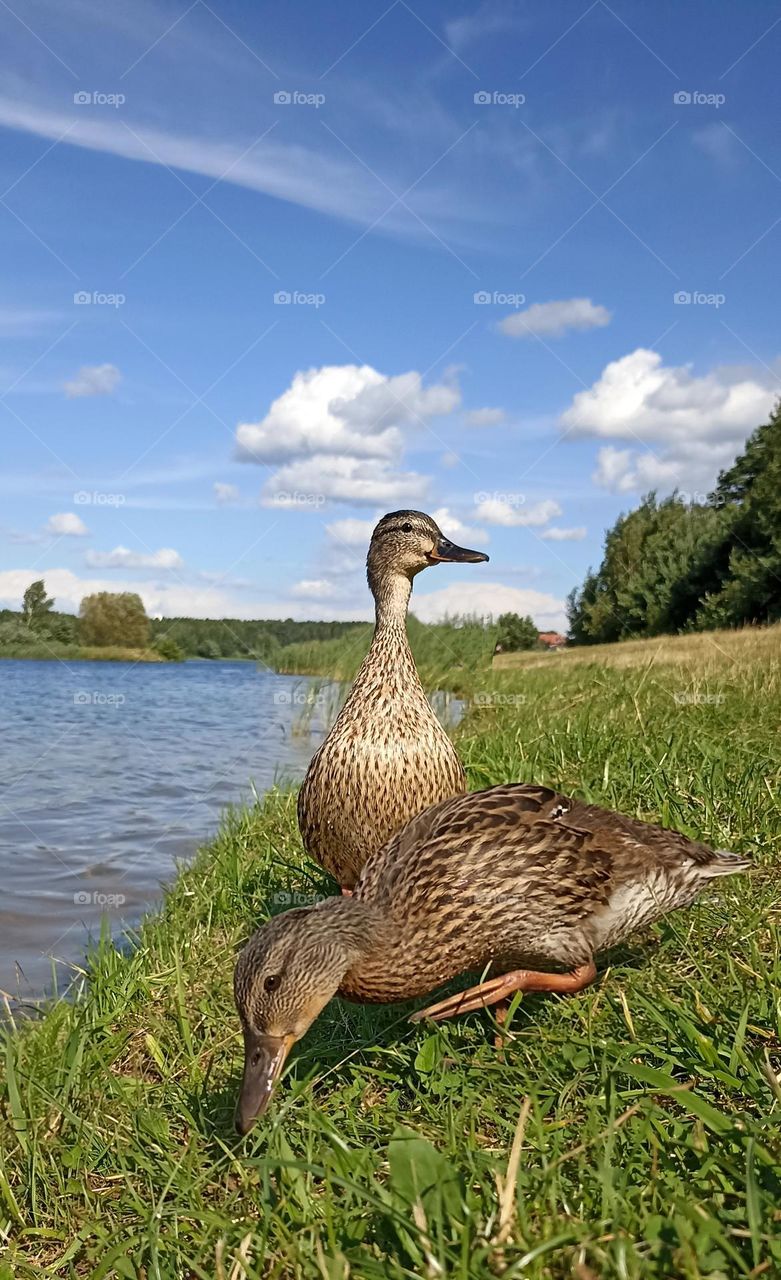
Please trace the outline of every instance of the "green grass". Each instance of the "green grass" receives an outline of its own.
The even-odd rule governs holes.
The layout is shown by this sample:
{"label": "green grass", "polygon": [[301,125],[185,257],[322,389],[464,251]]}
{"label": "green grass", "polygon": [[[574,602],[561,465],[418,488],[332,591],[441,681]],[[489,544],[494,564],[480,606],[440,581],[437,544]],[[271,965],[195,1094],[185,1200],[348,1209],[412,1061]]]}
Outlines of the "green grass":
{"label": "green grass", "polygon": [[[422,624],[412,615],[408,620],[408,631],[417,666],[425,687],[431,689],[445,689],[458,693],[472,687],[490,671],[492,655],[498,632],[496,627],[466,618],[435,624]],[[293,643],[284,647],[276,657],[276,665],[280,672],[324,676],[344,681],[352,680],[368,648],[373,630],[373,623],[365,623],[351,628],[342,635],[332,640]]]}
{"label": "green grass", "polygon": [[695,645],[669,663],[654,657],[654,641],[621,667],[590,657],[485,673],[458,737],[473,787],[508,779],[545,781],[642,817],[655,817],[714,843],[754,854],[758,870],[720,887],[604,960],[596,986],[573,998],[526,997],[516,1010],[503,1059],[496,1055],[491,1017],[477,1014],[438,1027],[409,1025],[406,1010],[332,1003],[297,1049],[268,1116],[244,1141],[230,1127],[242,1053],[230,988],[234,950],[267,912],[282,909],[291,895],[331,891],[321,872],[303,859],[291,795],[273,795],[253,811],[228,816],[220,836],[179,879],[126,954],[104,942],[91,959],[89,986],[6,1039],[0,1108],[0,1275],[159,1278],[509,1276],[585,1280],[712,1280],[781,1275],[781,922],[778,887],[781,838],[778,646],[748,639],[730,649]]}

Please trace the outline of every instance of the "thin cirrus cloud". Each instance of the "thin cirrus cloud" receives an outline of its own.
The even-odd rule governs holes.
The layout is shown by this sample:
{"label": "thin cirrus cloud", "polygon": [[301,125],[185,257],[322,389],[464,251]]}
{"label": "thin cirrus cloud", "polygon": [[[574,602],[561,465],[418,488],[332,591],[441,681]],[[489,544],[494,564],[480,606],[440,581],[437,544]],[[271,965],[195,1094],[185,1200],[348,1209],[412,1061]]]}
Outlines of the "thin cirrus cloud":
{"label": "thin cirrus cloud", "polygon": [[711,487],[721,467],[729,464],[754,428],[767,417],[777,397],[777,381],[769,368],[766,375],[755,368],[718,366],[701,375],[694,374],[690,365],[666,366],[657,351],[641,348],[608,364],[592,386],[576,394],[569,408],[561,415],[560,424],[571,438],[584,437],[619,440],[629,447],[607,445],[600,449],[593,478],[597,485],[616,493],[653,487],[693,489]]}
{"label": "thin cirrus cloud", "polygon": [[477,427],[484,427],[500,425],[504,423],[506,419],[505,411],[501,408],[484,407],[468,411],[465,415],[465,421],[468,426]]}
{"label": "thin cirrus cloud", "polygon": [[528,337],[535,336],[557,338],[569,331],[583,331],[608,325],[612,315],[606,307],[594,303],[588,298],[573,298],[533,304],[524,310],[515,312],[503,318],[497,326],[502,333],[514,337]]}
{"label": "thin cirrus cloud", "polygon": [[120,545],[108,552],[91,551],[86,554],[86,563],[91,567],[100,568],[153,569],[168,570],[181,569],[184,563],[178,552],[172,548],[162,548],[149,553],[138,553]]}
{"label": "thin cirrus cloud", "polygon": [[229,483],[219,482],[215,482],[213,486],[214,495],[216,500],[219,505],[231,505],[237,503],[240,498],[240,491],[238,487]]}
{"label": "thin cirrus cloud", "polygon": [[261,422],[239,424],[236,433],[237,456],[240,461],[278,467],[264,485],[262,500],[266,506],[316,508],[330,501],[373,506],[423,500],[428,490],[428,477],[401,468],[409,426],[423,432],[434,418],[446,416],[461,405],[460,389],[452,380],[423,387],[421,375],[415,371],[388,377],[369,366],[346,365],[316,368],[297,372],[288,388],[274,400]]}
{"label": "thin cirrus cloud", "polygon": [[[320,148],[278,141],[270,134],[261,138],[215,138],[148,126],[136,119],[129,128],[116,119],[95,117],[77,109],[69,112],[0,94],[0,126],[73,146],[130,160],[196,174],[258,192],[364,226],[376,224],[380,232],[406,235],[419,240],[427,235],[423,225],[398,202],[394,205],[386,190],[358,163]],[[452,220],[453,200],[434,190],[418,195],[419,213],[427,220]]]}
{"label": "thin cirrus cloud", "polygon": [[541,539],[548,541],[582,541],[587,536],[587,528],[584,526],[570,527],[551,526],[540,534]]}
{"label": "thin cirrus cloud", "polygon": [[117,387],[121,378],[120,370],[114,365],[109,363],[98,365],[86,365],[81,367],[76,375],[70,380],[65,382],[63,388],[67,398],[79,398],[111,394]]}

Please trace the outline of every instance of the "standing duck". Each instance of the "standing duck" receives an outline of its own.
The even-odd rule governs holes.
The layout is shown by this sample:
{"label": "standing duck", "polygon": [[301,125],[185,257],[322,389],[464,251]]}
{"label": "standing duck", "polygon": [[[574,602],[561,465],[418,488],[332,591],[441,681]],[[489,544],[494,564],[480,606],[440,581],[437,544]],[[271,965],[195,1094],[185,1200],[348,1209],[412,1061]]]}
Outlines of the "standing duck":
{"label": "standing duck", "polygon": [[[518,991],[576,992],[595,979],[594,955],[675,908],[688,905],[711,880],[746,870],[750,861],[727,851],[715,851],[676,832],[568,798],[542,786],[509,784],[451,798],[421,813],[366,862],[352,898],[328,898],[312,908],[292,909],[270,920],[254,934],[237,959],[234,990],[245,1042],[245,1067],[236,1117],[237,1130],[244,1134],[265,1108],[288,1052],[335,994],[357,1001],[392,1003],[425,994],[467,971],[483,975],[479,984],[419,1011],[412,1019],[440,1019],[502,1002]],[[552,964],[565,972],[541,971]]]}
{"label": "standing duck", "polygon": [[413,579],[423,569],[442,562],[487,562],[486,554],[462,548],[448,540],[431,517],[415,510],[386,513],[372,533],[367,562],[368,583],[376,604],[376,623],[371,645],[338,718],[311,762],[299,794],[298,819],[305,849],[347,890],[352,889],[367,857],[386,843],[413,816],[436,802],[466,791],[466,778],[459,757],[428,702],[417,672],[406,631],[406,615]]}

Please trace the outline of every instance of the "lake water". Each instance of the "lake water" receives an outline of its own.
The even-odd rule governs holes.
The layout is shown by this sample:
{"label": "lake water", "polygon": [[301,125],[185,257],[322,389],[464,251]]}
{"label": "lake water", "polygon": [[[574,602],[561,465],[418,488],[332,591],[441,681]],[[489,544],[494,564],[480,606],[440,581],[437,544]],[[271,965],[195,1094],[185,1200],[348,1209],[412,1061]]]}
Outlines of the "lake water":
{"label": "lake water", "polygon": [[58,961],[58,987],[68,986],[72,964],[82,961],[88,936],[98,934],[105,913],[115,931],[133,922],[159,898],[161,884],[173,877],[176,860],[188,859],[217,830],[221,812],[228,804],[251,801],[253,791],[300,780],[338,705],[339,689],[333,685],[313,695],[314,681],[259,671],[253,663],[191,662],[180,664],[137,664],[2,660],[0,668],[0,989],[15,999],[30,999],[52,985],[51,955]]}

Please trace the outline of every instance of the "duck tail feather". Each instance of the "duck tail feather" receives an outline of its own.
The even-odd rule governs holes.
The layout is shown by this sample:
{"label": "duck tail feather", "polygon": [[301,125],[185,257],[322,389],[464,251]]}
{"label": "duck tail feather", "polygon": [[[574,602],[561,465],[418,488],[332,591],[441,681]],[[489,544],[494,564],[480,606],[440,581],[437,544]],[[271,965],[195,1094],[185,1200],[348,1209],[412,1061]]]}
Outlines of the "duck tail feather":
{"label": "duck tail feather", "polygon": [[745,872],[754,866],[752,859],[729,850],[714,850],[710,860],[703,869],[708,878],[713,877],[725,876]]}

